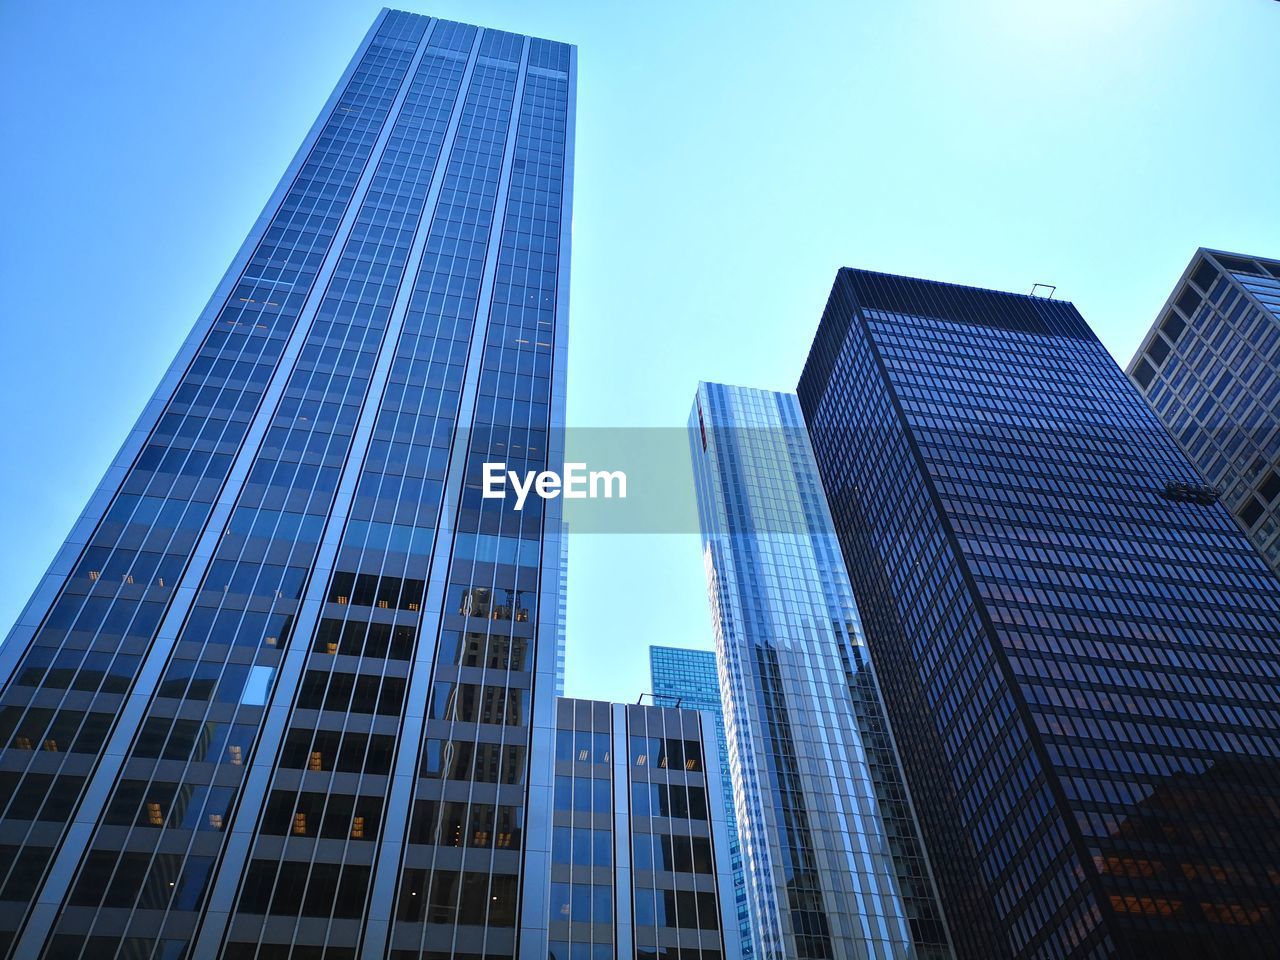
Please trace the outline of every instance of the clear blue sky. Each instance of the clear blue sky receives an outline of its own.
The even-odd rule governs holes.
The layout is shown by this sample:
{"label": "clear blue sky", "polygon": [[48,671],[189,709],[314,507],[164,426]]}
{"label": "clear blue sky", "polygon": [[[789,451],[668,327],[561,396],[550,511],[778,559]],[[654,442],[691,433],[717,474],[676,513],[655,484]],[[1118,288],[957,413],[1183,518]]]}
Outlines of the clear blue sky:
{"label": "clear blue sky", "polygon": [[[775,4],[741,2],[438,2],[404,8],[577,43],[580,53],[569,413],[571,426],[683,425],[698,378],[793,390],[836,267],[845,264],[1019,291],[1045,281],[1077,304],[1118,359],[1126,361],[1197,245],[1280,256],[1280,4],[1270,0],[916,0]],[[0,403],[7,412],[0,499],[0,631],[12,622],[239,244],[380,5],[356,0],[145,4],[0,0],[1,191],[0,260],[5,341]],[[571,543],[569,689],[576,695],[630,700],[648,687],[647,643],[712,645],[700,553],[694,537],[579,536]]]}

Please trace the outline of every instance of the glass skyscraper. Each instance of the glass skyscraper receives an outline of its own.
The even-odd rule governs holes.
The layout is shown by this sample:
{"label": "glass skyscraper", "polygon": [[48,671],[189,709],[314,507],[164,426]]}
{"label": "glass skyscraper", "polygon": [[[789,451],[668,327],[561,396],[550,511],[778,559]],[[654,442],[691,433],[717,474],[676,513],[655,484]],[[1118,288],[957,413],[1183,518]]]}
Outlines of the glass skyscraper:
{"label": "glass skyscraper", "polygon": [[1275,956],[1280,916],[1280,586],[1222,505],[1175,492],[1197,476],[1193,467],[1071,303],[846,269],[839,271],[800,383],[800,400],[958,951],[965,958],[1020,957],[1233,958]]}
{"label": "glass skyscraper", "polygon": [[480,462],[493,459],[537,470],[562,460],[575,52],[564,44],[384,9],[379,15],[204,312],[0,652],[0,956],[175,958],[546,958],[555,680],[554,643],[559,583],[559,501],[528,503],[522,513],[480,494]]}
{"label": "glass skyscraper", "polygon": [[734,908],[739,929],[741,954],[744,959],[755,956],[751,940],[750,914],[737,829],[732,781],[715,655],[712,651],[654,645],[649,648],[653,700],[657,706],[689,708],[708,711],[715,719],[716,740],[724,813],[727,826],[729,855],[733,881]]}
{"label": "glass skyscraper", "polygon": [[704,383],[699,386],[688,429],[723,696],[724,716],[756,955],[774,960],[801,958],[943,958],[952,954],[904,784],[796,397],[791,395]]}
{"label": "glass skyscraper", "polygon": [[1198,251],[1128,367],[1128,373],[1199,472],[1245,530],[1276,573],[1280,576],[1280,261],[1202,249]]}

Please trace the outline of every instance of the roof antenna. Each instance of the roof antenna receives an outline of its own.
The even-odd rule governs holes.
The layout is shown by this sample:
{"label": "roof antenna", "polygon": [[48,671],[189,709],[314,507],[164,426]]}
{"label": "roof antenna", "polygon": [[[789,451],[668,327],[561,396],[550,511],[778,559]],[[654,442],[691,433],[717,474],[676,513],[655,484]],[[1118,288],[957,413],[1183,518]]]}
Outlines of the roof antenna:
{"label": "roof antenna", "polygon": [[[655,706],[659,706],[658,699],[658,695],[646,692],[640,694],[635,705],[643,705],[646,698],[650,700],[651,705]],[[674,699],[674,703],[669,705],[677,708],[681,708],[682,697],[677,697],[673,698],[665,694],[663,699]]]}
{"label": "roof antenna", "polygon": [[1030,293],[1030,296],[1048,299],[1052,299],[1056,290],[1056,286],[1042,283],[1035,283]]}

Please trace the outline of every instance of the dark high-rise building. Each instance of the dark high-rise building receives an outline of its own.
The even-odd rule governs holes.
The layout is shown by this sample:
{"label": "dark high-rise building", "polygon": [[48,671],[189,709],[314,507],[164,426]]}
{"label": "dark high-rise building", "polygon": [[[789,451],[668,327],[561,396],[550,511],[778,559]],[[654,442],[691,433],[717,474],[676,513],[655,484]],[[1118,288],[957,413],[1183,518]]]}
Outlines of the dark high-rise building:
{"label": "dark high-rise building", "polygon": [[839,272],[798,389],[801,404],[958,949],[965,958],[1048,957],[1229,958],[1275,956],[1280,919],[1280,588],[1262,560],[1220,503],[1179,492],[1194,487],[1195,469],[1070,303],[845,269]]}
{"label": "dark high-rise building", "polygon": [[707,711],[714,717],[720,789],[728,835],[727,840],[734,895],[733,909],[737,920],[742,960],[754,957],[749,909],[742,856],[738,838],[730,762],[727,745],[715,654],[714,651],[652,645],[649,649],[653,699],[656,705]]}
{"label": "dark high-rise building", "polygon": [[556,711],[554,803],[552,811],[552,867],[549,906],[550,940],[546,960],[737,960],[741,955],[733,905],[726,821],[714,751],[715,726],[712,714],[698,710],[560,699]]}
{"label": "dark high-rise building", "polygon": [[[560,557],[559,501],[514,504],[480,497],[481,461],[539,469],[562,459],[575,52],[568,45],[399,12],[382,11],[161,384],[0,652],[0,956],[176,958],[547,958],[547,928],[555,673],[555,636]],[[461,804],[466,828],[451,828]]]}
{"label": "dark high-rise building", "polygon": [[1276,573],[1280,575],[1280,262],[1202,249],[1198,251],[1129,365],[1127,371],[1193,464],[1245,530]]}

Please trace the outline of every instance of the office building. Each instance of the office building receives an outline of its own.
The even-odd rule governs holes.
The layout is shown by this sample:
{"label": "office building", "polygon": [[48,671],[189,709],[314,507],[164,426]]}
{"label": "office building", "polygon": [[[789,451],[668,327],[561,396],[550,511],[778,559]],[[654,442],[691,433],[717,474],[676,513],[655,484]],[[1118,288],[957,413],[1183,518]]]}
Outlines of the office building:
{"label": "office building", "polygon": [[1280,262],[1202,249],[1197,252],[1128,367],[1129,374],[1205,482],[1209,496],[1219,496],[1275,572],[1280,575]]}
{"label": "office building", "polygon": [[480,498],[481,461],[558,470],[562,455],[575,58],[569,45],[384,9],[380,13],[181,350],[0,652],[0,956],[176,958],[545,958],[550,834],[527,810],[549,808],[555,676],[554,637],[560,556],[558,500],[513,511],[508,501]]}
{"label": "office building", "polygon": [[552,862],[549,902],[550,960],[730,960],[739,956],[728,855],[728,839],[718,776],[708,774],[707,760],[713,756],[715,731],[711,715],[691,710],[561,699],[556,710]]}
{"label": "office building", "polygon": [[726,735],[756,955],[767,959],[950,957],[947,934],[898,764],[797,401],[793,395],[704,383],[699,386],[688,430],[723,700]]}
{"label": "office building", "polygon": [[727,826],[729,855],[733,881],[734,905],[738,924],[741,954],[744,959],[755,957],[751,939],[750,915],[737,831],[731,775],[715,656],[713,651],[653,645],[649,647],[652,695],[655,705],[708,711],[715,720],[717,756],[719,766],[724,813]]}
{"label": "office building", "polygon": [[838,273],[799,386],[799,397],[958,952],[966,960],[1012,957],[1232,958],[1274,956],[1280,913],[1280,698],[1280,588],[1224,506],[1185,492],[1196,471],[1071,303],[847,269]]}

